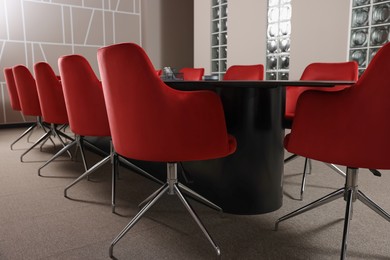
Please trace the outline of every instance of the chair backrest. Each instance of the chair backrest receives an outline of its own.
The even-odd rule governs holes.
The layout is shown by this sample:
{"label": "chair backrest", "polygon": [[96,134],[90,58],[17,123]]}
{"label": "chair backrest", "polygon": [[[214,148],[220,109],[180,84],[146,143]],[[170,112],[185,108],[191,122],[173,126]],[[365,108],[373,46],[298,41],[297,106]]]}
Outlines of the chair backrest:
{"label": "chair backrest", "polygon": [[17,111],[21,111],[21,106],[19,100],[13,73],[12,68],[5,68],[4,70],[4,74],[7,87],[10,100],[10,102],[12,109]]}
{"label": "chair backrest", "polygon": [[229,67],[225,74],[223,78],[225,80],[263,80],[264,78],[264,66],[261,64],[258,64],[254,65],[234,65]]}
{"label": "chair backrest", "polygon": [[184,80],[188,80],[197,81],[202,80],[204,73],[204,68],[182,68],[179,72],[183,74],[183,78]]}
{"label": "chair backrest", "polygon": [[35,116],[40,116],[42,115],[37,91],[35,79],[27,67],[23,65],[18,65],[13,67],[13,72],[19,98],[20,103],[22,110],[23,115]]}
{"label": "chair backrest", "polygon": [[314,159],[357,168],[390,169],[390,163],[388,152],[390,145],[390,121],[388,117],[390,110],[390,87],[389,83],[390,77],[390,45],[388,42],[378,51],[356,84],[349,88],[340,92],[326,93],[318,91],[308,91],[303,93],[297,104],[297,111],[292,128],[290,137],[286,139],[286,148],[290,151]]}
{"label": "chair backrest", "polygon": [[[358,66],[356,62],[352,61],[348,62],[328,63],[312,63],[307,66],[303,72],[300,79],[303,80],[335,80],[356,81],[358,78]],[[286,87],[286,102],[285,117],[288,119],[293,119],[295,115],[295,110],[297,101],[300,95],[304,92],[308,90],[327,91],[340,91],[350,86],[345,85],[341,86],[336,86],[331,88],[299,87]]]}
{"label": "chair backrest", "polygon": [[59,58],[58,62],[63,89],[67,112],[69,120],[69,126],[74,133],[83,136],[110,136],[107,114],[100,80],[97,77],[89,63],[83,56],[77,55],[67,55]]}
{"label": "chair backrest", "polygon": [[122,43],[99,49],[98,54],[98,60],[112,136],[113,143],[116,151],[120,154],[130,158],[151,161],[171,162],[208,159],[226,156],[234,151],[231,147],[226,129],[224,114],[221,102],[217,94],[210,91],[178,91],[169,87],[156,75],[153,65],[144,51],[140,46],[132,43]]}
{"label": "chair backrest", "polygon": [[45,62],[39,62],[34,65],[34,71],[36,82],[39,100],[43,118],[44,121],[48,123],[59,124],[68,124],[68,118],[65,104],[64,97],[61,84],[53,70],[49,64]]}
{"label": "chair backrest", "polygon": [[159,70],[155,70],[156,74],[159,76],[163,75],[162,74],[162,69],[157,69]]}

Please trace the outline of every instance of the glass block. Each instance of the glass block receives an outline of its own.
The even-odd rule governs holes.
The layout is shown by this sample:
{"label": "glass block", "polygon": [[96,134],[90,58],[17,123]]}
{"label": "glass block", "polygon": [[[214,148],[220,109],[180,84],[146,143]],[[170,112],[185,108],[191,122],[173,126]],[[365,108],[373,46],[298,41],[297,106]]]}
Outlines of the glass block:
{"label": "glass block", "polygon": [[217,21],[213,21],[212,24],[213,29],[212,32],[219,32],[220,30],[220,22],[219,20]]}
{"label": "glass block", "polygon": [[352,48],[359,47],[363,47],[367,46],[368,38],[368,29],[359,29],[357,30],[352,30],[351,35],[351,43],[350,43]]}
{"label": "glass block", "polygon": [[291,5],[285,5],[280,8],[280,15],[279,19],[282,20],[290,20],[291,18]]}
{"label": "glass block", "polygon": [[291,3],[291,0],[281,0],[281,4],[284,4]]}
{"label": "glass block", "polygon": [[267,63],[266,61],[267,67],[267,69],[272,70],[276,70],[277,68],[277,57],[275,56],[268,56],[267,59]]}
{"label": "glass block", "polygon": [[275,40],[268,40],[267,45],[267,53],[272,53],[272,54],[277,52],[278,48],[277,41]]}
{"label": "glass block", "polygon": [[268,10],[268,22],[271,23],[277,22],[279,19],[279,8],[277,7],[273,7]]}
{"label": "glass block", "polygon": [[216,48],[212,48],[212,59],[218,59],[219,57],[219,49],[217,46]]}
{"label": "glass block", "polygon": [[382,5],[377,5],[373,7],[372,20],[372,24],[377,24],[388,23],[390,19],[390,4],[380,4]]}
{"label": "glass block", "polygon": [[220,37],[218,33],[214,33],[216,34],[212,34],[212,46],[214,46],[219,45],[220,41]]}
{"label": "glass block", "polygon": [[212,0],[212,4],[213,6],[218,5],[220,4],[220,0]]}
{"label": "glass block", "polygon": [[222,70],[224,73],[227,69],[227,62],[228,61],[224,60],[220,63],[223,63],[221,64],[222,66]]}
{"label": "glass block", "polygon": [[278,35],[278,33],[279,27],[277,23],[273,24],[269,24],[268,27],[267,34],[268,32],[268,37],[270,38],[277,37]]}
{"label": "glass block", "polygon": [[269,7],[273,6],[277,6],[279,4],[279,0],[270,0],[268,1],[268,5]]}
{"label": "glass block", "polygon": [[356,61],[358,63],[359,67],[365,67],[366,65],[367,51],[365,49],[361,49],[359,50],[354,50],[350,51],[350,60]]}
{"label": "glass block", "polygon": [[288,22],[286,22],[280,23],[280,35],[287,36],[289,36],[291,33],[291,24],[289,20]]}
{"label": "glass block", "polygon": [[278,79],[281,80],[288,80],[289,78],[289,73],[287,72],[279,72],[278,75]]}
{"label": "glass block", "polygon": [[281,52],[289,52],[290,50],[290,39],[288,38],[283,38],[279,40],[279,48]]}
{"label": "glass block", "polygon": [[379,48],[371,48],[369,51],[369,62],[371,62],[371,61],[376,54],[378,52]]}
{"label": "glass block", "polygon": [[367,26],[369,21],[369,12],[370,8],[369,7],[366,7],[362,8],[354,9],[352,12],[352,28],[359,27]]}
{"label": "glass block", "polygon": [[228,13],[228,10],[227,5],[225,5],[221,7],[222,12],[221,10],[221,16],[222,18],[227,17]]}
{"label": "glass block", "polygon": [[228,36],[227,33],[221,33],[221,37],[220,35],[221,39],[221,45],[226,45],[227,44],[227,40]]}
{"label": "glass block", "polygon": [[279,57],[279,61],[278,65],[279,63],[278,69],[289,69],[289,56],[287,55],[283,56],[281,56]]}
{"label": "glass block", "polygon": [[221,18],[220,17],[220,9],[219,7],[216,7],[212,8],[212,18],[213,20]]}
{"label": "glass block", "polygon": [[386,44],[384,43],[388,42],[389,32],[389,26],[382,26],[380,27],[376,27],[372,28],[371,32],[370,43],[372,46],[376,46]]}
{"label": "glass block", "polygon": [[226,4],[228,0],[221,0],[222,5],[223,4]]}
{"label": "glass block", "polygon": [[266,79],[269,80],[276,80],[277,78],[277,76],[275,72],[267,72],[266,75]]}
{"label": "glass block", "polygon": [[212,72],[219,72],[219,61],[212,61]]}
{"label": "glass block", "polygon": [[353,0],[353,6],[357,6],[366,5],[370,3],[370,0]]}
{"label": "glass block", "polygon": [[358,72],[358,77],[360,78],[363,74],[365,70],[366,69],[359,69]]}
{"label": "glass block", "polygon": [[389,0],[374,0],[373,3],[384,2]]}
{"label": "glass block", "polygon": [[226,18],[221,21],[222,23],[221,31],[227,31],[227,19]]}
{"label": "glass block", "polygon": [[221,47],[220,50],[220,58],[227,58],[227,47]]}

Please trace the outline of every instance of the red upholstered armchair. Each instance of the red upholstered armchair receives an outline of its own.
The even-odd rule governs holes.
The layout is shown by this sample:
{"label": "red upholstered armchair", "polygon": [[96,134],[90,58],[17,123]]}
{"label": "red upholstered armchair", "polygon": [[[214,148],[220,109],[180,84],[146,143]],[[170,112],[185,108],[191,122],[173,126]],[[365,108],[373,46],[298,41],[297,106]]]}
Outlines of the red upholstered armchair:
{"label": "red upholstered armchair", "polygon": [[[33,146],[33,147],[46,140],[51,136],[56,137],[60,140],[62,145],[65,147],[66,145],[61,136],[69,140],[74,140],[63,132],[61,130],[68,125],[68,118],[65,105],[64,97],[61,84],[58,78],[49,64],[45,62],[39,62],[34,65],[34,72],[35,74],[37,91],[43,119],[44,123],[50,124],[50,128],[45,135],[42,136]],[[69,156],[72,157],[70,152],[68,152]]]}
{"label": "red upholstered armchair", "polygon": [[331,92],[308,91],[302,94],[298,102],[294,121],[291,132],[285,139],[285,147],[289,152],[325,162],[347,166],[345,187],[340,189],[281,218],[276,223],[276,228],[280,222],[339,198],[346,198],[346,210],[342,246],[341,259],[345,259],[349,225],[351,217],[352,203],[358,199],[389,222],[390,215],[383,210],[359,190],[357,180],[358,168],[390,169],[390,163],[388,151],[390,146],[390,121],[388,117],[390,110],[390,87],[388,78],[390,73],[390,44],[386,44],[376,54],[364,73],[353,87],[340,92]]}
{"label": "red upholstered armchair", "polygon": [[[150,207],[164,194],[177,195],[219,255],[221,252],[181,192],[191,191],[177,180],[177,162],[209,159],[227,156],[234,152],[236,148],[235,138],[227,133],[225,122],[224,113],[220,99],[216,93],[209,91],[178,91],[167,86],[156,74],[153,66],[143,49],[136,44],[124,43],[103,48],[98,51],[98,59],[113,144],[115,149],[118,154],[132,159],[163,162],[167,162],[167,182],[147,199],[147,203],[118,236],[113,241],[110,248],[110,256],[113,257],[113,247],[135,224]],[[205,200],[199,194],[198,199]]]}
{"label": "red upholstered armchair", "polygon": [[[13,110],[18,111],[22,111],[19,99],[19,96],[17,92],[17,89],[14,77],[12,68],[4,68],[4,75],[7,87],[11,106]],[[35,124],[30,127],[10,145],[11,150],[13,149],[13,145],[15,144],[25,136],[33,131],[33,130],[36,126],[36,124]]]}
{"label": "red upholstered armchair", "polygon": [[223,79],[226,80],[262,80],[264,77],[264,66],[261,64],[258,64],[254,65],[234,65],[229,67],[225,74]]}
{"label": "red upholstered armchair", "polygon": [[[306,67],[301,76],[300,80],[332,80],[355,81],[358,79],[358,67],[357,62],[351,61],[349,62],[327,63],[311,63]],[[344,85],[340,86],[336,86],[331,88],[305,87],[286,87],[285,124],[286,128],[290,128],[295,116],[297,102],[302,93],[309,90],[322,91],[329,92],[340,91],[348,87],[348,85]],[[305,157],[305,161],[301,185],[300,198],[302,201],[306,178],[306,173],[311,172],[311,160]],[[325,164],[344,177],[345,173],[335,165],[327,163]],[[284,160],[287,163],[298,157],[295,153]]]}
{"label": "red upholstered armchair", "polygon": [[202,80],[202,78],[204,74],[204,68],[182,68],[179,72],[183,74],[183,79],[186,80],[192,80],[197,81]]}
{"label": "red upholstered armchair", "polygon": [[[42,114],[35,80],[31,72],[26,66],[22,65],[17,65],[12,69],[16,87],[22,112],[24,115],[33,116],[37,117],[36,123],[21,136],[22,137],[33,129],[37,127],[42,129],[47,133],[46,126],[42,121]],[[24,156],[34,148],[42,140],[39,140],[36,142],[20,156],[20,160],[23,161]],[[50,136],[49,139],[54,144],[54,143]]]}

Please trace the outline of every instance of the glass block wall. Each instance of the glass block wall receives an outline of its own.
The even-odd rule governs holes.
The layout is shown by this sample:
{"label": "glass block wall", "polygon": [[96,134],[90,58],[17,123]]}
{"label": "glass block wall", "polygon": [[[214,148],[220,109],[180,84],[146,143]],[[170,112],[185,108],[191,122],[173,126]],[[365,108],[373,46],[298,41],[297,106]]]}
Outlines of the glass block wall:
{"label": "glass block wall", "polygon": [[212,0],[212,10],[211,17],[212,21],[211,36],[211,56],[211,74],[218,75],[220,79],[222,78],[227,69],[227,37],[228,39],[227,31],[228,9],[228,0]]}
{"label": "glass block wall", "polygon": [[353,0],[352,5],[352,19],[351,24],[350,47],[349,55],[351,60],[355,60],[359,65],[359,74],[362,74],[373,57],[380,47],[389,41],[390,17],[390,0]]}
{"label": "glass block wall", "polygon": [[268,25],[267,29],[266,74],[266,80],[287,80],[289,77],[290,46],[291,26],[291,0],[268,0]]}

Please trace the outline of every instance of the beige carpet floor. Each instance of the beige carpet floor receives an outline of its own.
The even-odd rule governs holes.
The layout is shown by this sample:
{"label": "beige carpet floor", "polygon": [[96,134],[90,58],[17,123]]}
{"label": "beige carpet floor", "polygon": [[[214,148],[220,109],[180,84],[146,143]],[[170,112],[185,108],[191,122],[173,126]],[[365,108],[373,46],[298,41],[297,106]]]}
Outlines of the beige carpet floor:
{"label": "beige carpet floor", "polygon": [[[111,241],[138,211],[138,204],[159,186],[154,183],[122,167],[117,192],[117,214],[111,214],[110,199],[111,194],[110,165],[103,167],[92,176],[90,181],[82,181],[68,192],[71,199],[63,198],[63,188],[84,171],[79,158],[75,163],[64,156],[47,166],[41,173],[46,177],[38,177],[37,172],[38,167],[49,158],[55,150],[49,142],[43,147],[43,151],[35,149],[25,157],[25,162],[20,162],[19,156],[30,144],[24,139],[17,144],[14,150],[10,150],[9,145],[25,129],[0,129],[0,260],[39,259],[108,259],[108,249]],[[285,166],[284,189],[284,205],[277,211],[263,215],[241,216],[226,214],[222,217],[216,212],[196,202],[191,201],[198,214],[221,249],[223,259],[339,259],[345,204],[342,199],[281,223],[278,231],[274,231],[274,221],[279,217],[344,185],[344,179],[320,162],[313,162],[313,173],[309,175],[303,201],[297,200],[304,159],[300,158]],[[116,245],[114,254],[119,259],[215,259],[215,252],[176,197],[166,196],[155,205],[121,241]],[[348,259],[390,259],[390,224],[358,201],[354,207],[348,247]],[[379,178],[362,169],[359,177],[360,189],[385,209],[390,211],[390,171],[382,171],[383,176]],[[100,156],[87,152],[86,156],[90,165],[99,160]],[[35,140],[41,132],[36,131],[30,140]]]}

